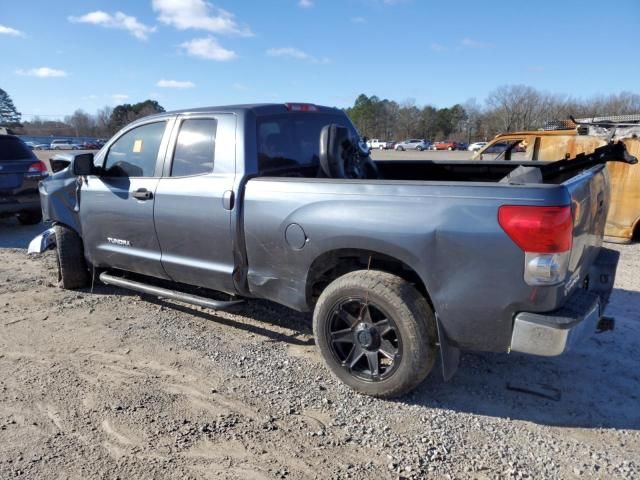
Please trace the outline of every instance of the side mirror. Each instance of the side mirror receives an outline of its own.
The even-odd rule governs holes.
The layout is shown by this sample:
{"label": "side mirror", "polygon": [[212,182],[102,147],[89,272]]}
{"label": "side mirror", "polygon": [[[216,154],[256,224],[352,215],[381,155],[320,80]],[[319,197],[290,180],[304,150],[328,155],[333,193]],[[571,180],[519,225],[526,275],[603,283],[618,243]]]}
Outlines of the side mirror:
{"label": "side mirror", "polygon": [[73,171],[74,175],[79,176],[85,176],[93,174],[95,170],[94,167],[94,153],[83,153],[75,156],[73,162]]}

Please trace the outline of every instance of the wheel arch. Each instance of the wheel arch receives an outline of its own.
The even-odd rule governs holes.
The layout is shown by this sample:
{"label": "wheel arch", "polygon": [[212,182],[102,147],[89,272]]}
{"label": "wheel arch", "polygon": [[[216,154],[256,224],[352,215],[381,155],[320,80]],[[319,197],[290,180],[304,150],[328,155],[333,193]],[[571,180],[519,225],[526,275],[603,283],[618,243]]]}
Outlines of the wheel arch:
{"label": "wheel arch", "polygon": [[431,297],[424,282],[416,270],[403,261],[393,256],[370,249],[342,248],[324,252],[314,259],[307,273],[305,292],[307,304],[312,308],[325,287],[334,280],[343,275],[357,270],[368,269],[382,271],[396,275],[412,283],[421,294],[425,297],[431,308],[435,310]]}

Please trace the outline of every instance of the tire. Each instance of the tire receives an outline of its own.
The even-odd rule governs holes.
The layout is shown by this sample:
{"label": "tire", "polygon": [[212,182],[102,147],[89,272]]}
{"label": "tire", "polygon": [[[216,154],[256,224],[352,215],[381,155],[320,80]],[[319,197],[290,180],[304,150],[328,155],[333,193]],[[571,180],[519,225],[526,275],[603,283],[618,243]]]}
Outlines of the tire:
{"label": "tire", "polygon": [[378,150],[379,149],[380,150],[384,150],[384,147],[383,146],[379,146]]}
{"label": "tire", "polygon": [[402,147],[398,147],[398,149],[396,150],[400,151],[404,151],[406,150]]}
{"label": "tire", "polygon": [[17,216],[19,222],[23,225],[34,225],[40,223],[42,220],[42,210],[31,210],[27,211],[19,212]]}
{"label": "tire", "polygon": [[447,149],[448,151],[452,151],[454,149],[452,147],[448,147]]}
{"label": "tire", "polygon": [[417,147],[416,150],[421,152],[422,150],[423,152],[423,148],[421,147]]}
{"label": "tire", "polygon": [[344,383],[359,393],[381,398],[390,398],[402,395],[413,389],[425,379],[432,369],[436,358],[436,327],[434,314],[425,298],[407,281],[389,273],[372,270],[360,270],[346,274],[332,282],[321,294],[315,307],[313,319],[313,331],[320,352],[333,374]]}
{"label": "tire", "polygon": [[75,231],[63,225],[55,225],[56,246],[59,272],[58,277],[58,283],[61,288],[68,289],[76,289],[86,287],[89,283],[90,277],[88,268],[84,256],[82,239]]}

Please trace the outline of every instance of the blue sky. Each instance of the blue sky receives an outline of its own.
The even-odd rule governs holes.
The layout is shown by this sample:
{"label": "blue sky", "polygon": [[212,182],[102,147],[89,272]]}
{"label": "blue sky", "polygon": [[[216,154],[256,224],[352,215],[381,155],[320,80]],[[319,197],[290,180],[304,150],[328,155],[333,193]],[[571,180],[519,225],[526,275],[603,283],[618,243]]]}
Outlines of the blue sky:
{"label": "blue sky", "polygon": [[103,106],[155,98],[167,109],[234,103],[304,101],[343,107],[351,104],[359,92],[397,100],[414,99],[418,103],[445,107],[474,97],[481,102],[490,91],[500,85],[522,83],[547,91],[581,97],[630,91],[640,94],[640,63],[638,59],[640,4],[638,0],[595,1],[591,0],[520,1],[334,0],[145,0],[21,1],[0,0],[0,88],[7,90],[26,120],[33,114],[55,116],[69,114],[79,107],[91,113]]}

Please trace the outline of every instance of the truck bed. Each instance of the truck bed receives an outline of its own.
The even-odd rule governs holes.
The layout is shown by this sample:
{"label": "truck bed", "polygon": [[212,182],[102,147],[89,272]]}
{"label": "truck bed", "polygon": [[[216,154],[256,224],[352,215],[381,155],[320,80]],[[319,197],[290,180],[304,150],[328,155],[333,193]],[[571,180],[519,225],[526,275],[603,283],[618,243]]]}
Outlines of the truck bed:
{"label": "truck bed", "polygon": [[[582,279],[598,252],[606,215],[606,176],[602,165],[586,170],[562,183],[519,184],[497,183],[500,178],[522,164],[511,162],[383,162],[378,162],[385,180],[360,180],[278,177],[262,177],[248,180],[244,196],[244,225],[248,270],[248,286],[254,295],[275,300],[298,310],[309,310],[313,304],[313,290],[309,283],[309,276],[319,264],[326,264],[330,256],[380,254],[398,260],[420,279],[449,335],[458,346],[468,349],[506,351],[509,345],[513,315],[518,311],[545,312],[558,308]],[[564,285],[532,287],[523,282],[523,253],[497,223],[498,210],[501,205],[561,206],[581,203],[580,220],[576,225],[570,265],[571,289]],[[593,199],[602,200],[598,210],[591,204]],[[478,327],[471,330],[469,321]]]}

